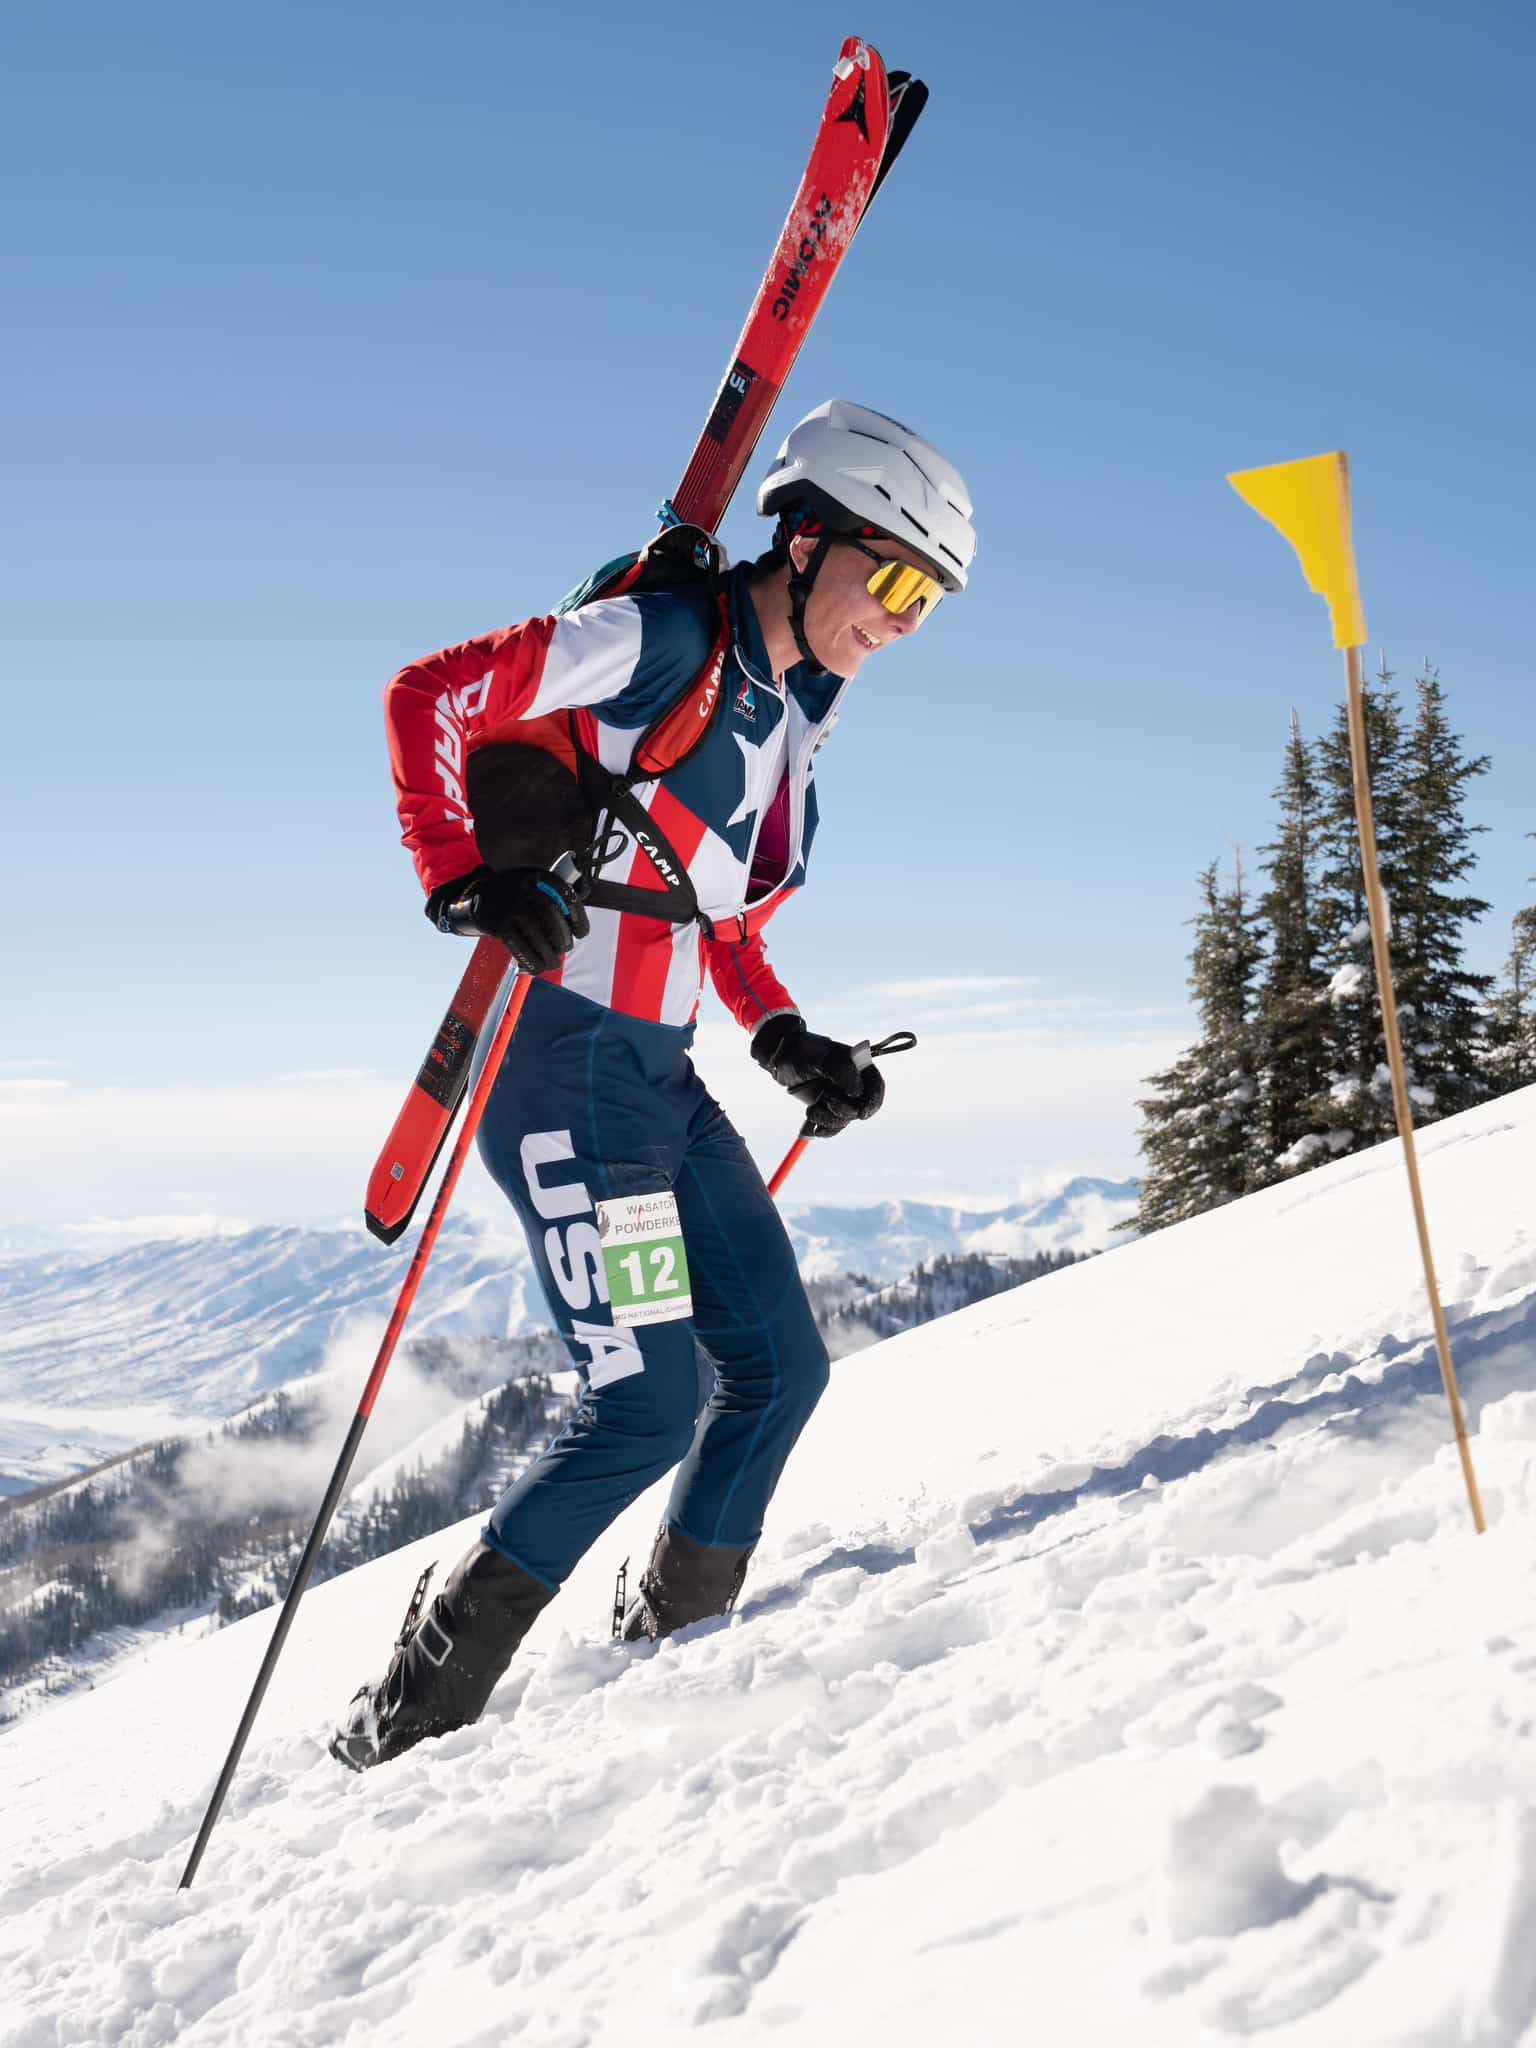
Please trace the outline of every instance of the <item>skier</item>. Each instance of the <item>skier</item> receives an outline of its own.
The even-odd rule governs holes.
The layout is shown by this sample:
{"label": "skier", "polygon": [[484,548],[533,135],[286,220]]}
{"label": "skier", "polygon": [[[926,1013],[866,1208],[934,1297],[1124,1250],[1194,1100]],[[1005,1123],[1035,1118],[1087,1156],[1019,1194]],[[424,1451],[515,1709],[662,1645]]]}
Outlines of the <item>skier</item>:
{"label": "skier", "polygon": [[[757,495],[758,513],[778,520],[770,551],[720,577],[605,599],[459,645],[400,671],[385,694],[400,814],[436,926],[447,932],[500,937],[533,984],[479,1129],[482,1158],[523,1222],[550,1308],[581,1374],[583,1396],[570,1424],[496,1504],[483,1532],[423,1613],[413,1606],[384,1677],[356,1692],[330,1749],[360,1771],[478,1717],[526,1631],[604,1528],[660,1475],[678,1467],[665,1517],[623,1628],[626,1638],[659,1637],[732,1606],[786,1459],[825,1386],[829,1367],[783,1224],[748,1151],[688,1058],[704,969],[751,1039],[752,1057],[799,1100],[811,1133],[830,1137],[880,1109],[884,1083],[846,1044],[810,1031],[764,955],[762,926],[803,878],[818,815],[811,762],[863,662],[920,626],[947,591],[963,590],[976,543],[963,479],[937,451],[893,418],[833,399],[793,427]],[[519,802],[539,806],[528,771],[530,735],[569,761],[623,775],[678,706],[694,730],[684,759],[634,790],[606,820],[588,889],[515,857]],[[696,1342],[714,1373],[702,1411]]]}

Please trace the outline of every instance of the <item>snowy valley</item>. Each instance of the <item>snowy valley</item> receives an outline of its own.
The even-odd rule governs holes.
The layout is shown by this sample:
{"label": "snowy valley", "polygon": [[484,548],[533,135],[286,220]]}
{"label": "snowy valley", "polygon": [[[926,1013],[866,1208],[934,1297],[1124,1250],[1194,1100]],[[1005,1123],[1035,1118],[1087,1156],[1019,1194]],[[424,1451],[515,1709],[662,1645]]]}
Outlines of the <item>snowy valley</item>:
{"label": "snowy valley", "polygon": [[[177,1430],[224,1420],[276,1387],[316,1373],[342,1349],[350,1356],[387,1316],[415,1241],[414,1231],[386,1252],[360,1226],[222,1228],[209,1218],[201,1230],[178,1239],[154,1236],[108,1252],[91,1249],[92,1231],[53,1232],[48,1244],[0,1255],[0,1496],[50,1483]],[[876,1283],[899,1281],[923,1260],[974,1253],[1023,1260],[1043,1252],[1101,1250],[1135,1206],[1135,1183],[1078,1178],[1050,1195],[986,1211],[902,1201],[869,1206],[792,1208],[787,1219],[803,1273],[820,1281],[855,1272]],[[430,1264],[410,1322],[411,1337],[517,1337],[547,1320],[521,1236],[509,1216],[449,1219]]]}
{"label": "snowy valley", "polygon": [[1528,1535],[1536,1505],[1536,1090],[1524,1090],[1422,1133],[1426,1196],[1490,1530],[1473,1534],[1444,1409],[1397,1146],[1384,1145],[845,1357],[784,1481],[737,1612],[636,1652],[607,1640],[614,1568],[647,1548],[661,1492],[624,1514],[540,1620],[483,1720],[362,1779],[338,1771],[322,1742],[351,1688],[381,1667],[417,1571],[455,1558],[475,1518],[316,1589],[307,1599],[194,1890],[176,1883],[272,1621],[261,1614],[200,1641],[173,1642],[89,1694],[30,1716],[0,1739],[0,1799],[7,1817],[0,1944],[3,2048],[84,2044],[411,2044],[479,2048],[510,2038],[564,2048],[655,2042],[1000,2044],[1031,2038],[1164,2048],[1261,2036],[1305,2048],[1527,2048],[1536,2037],[1536,1617]]}
{"label": "snowy valley", "polygon": [[[281,1598],[357,1397],[404,1263],[358,1233],[270,1229],[137,1244],[106,1259],[14,1259],[0,1277],[10,1311],[9,1384],[32,1396],[9,1408],[11,1472],[0,1477],[0,1652],[0,1723],[91,1685],[170,1635],[201,1635]],[[528,1303],[526,1250],[503,1232],[469,1221],[451,1226],[390,1379],[390,1398],[370,1430],[317,1574],[329,1579],[491,1503],[568,1417],[576,1388],[565,1351]],[[820,1209],[797,1235],[817,1316],[835,1358],[1089,1254],[1129,1207],[1130,1188],[1079,1180],[1052,1197],[990,1213],[891,1203],[872,1209]],[[932,1252],[899,1280],[847,1268],[856,1257],[884,1274],[936,1244],[986,1247]],[[102,1459],[91,1438],[105,1424],[130,1430],[129,1448]],[[103,1411],[99,1395],[110,1385],[120,1404]],[[225,1421],[230,1401],[264,1385]]]}

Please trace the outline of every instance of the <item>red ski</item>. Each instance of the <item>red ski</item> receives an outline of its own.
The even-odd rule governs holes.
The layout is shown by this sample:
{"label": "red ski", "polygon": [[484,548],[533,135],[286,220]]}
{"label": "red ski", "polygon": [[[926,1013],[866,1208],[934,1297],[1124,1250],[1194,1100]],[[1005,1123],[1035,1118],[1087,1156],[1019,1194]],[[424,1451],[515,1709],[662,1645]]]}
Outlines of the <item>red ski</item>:
{"label": "red ski", "polygon": [[[774,252],[681,481],[662,517],[716,530],[855,231],[927,100],[927,87],[902,72],[887,74],[878,52],[857,37],[846,38],[808,162]],[[511,959],[499,939],[481,938],[370,1177],[365,1200],[366,1226],[386,1245],[406,1230],[465,1094],[473,1054]]]}
{"label": "red ski", "polygon": [[898,72],[889,80],[876,50],[852,36],[844,42],[812,152],[778,242],[671,506],[679,520],[713,532],[721,520],[832,280],[875,191],[927,98],[927,88]]}

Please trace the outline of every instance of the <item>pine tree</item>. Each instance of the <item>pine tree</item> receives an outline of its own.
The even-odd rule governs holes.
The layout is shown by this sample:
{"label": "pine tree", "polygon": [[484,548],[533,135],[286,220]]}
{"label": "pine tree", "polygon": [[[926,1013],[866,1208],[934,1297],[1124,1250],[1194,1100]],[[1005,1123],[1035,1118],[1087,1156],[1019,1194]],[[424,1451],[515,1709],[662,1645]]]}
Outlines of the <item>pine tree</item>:
{"label": "pine tree", "polygon": [[1261,1186],[1308,1162],[1315,1152],[1327,1156],[1327,1142],[1314,1127],[1315,1106],[1326,1093],[1329,1073],[1327,979],[1319,967],[1322,937],[1318,924],[1318,876],[1323,804],[1311,749],[1304,741],[1293,709],[1282,779],[1274,793],[1280,812],[1279,837],[1264,849],[1269,886],[1258,904],[1270,941],[1257,996],[1260,1078],[1255,1175]]}
{"label": "pine tree", "polygon": [[1215,863],[1202,872],[1189,984],[1200,1013],[1202,1037],[1171,1068],[1148,1078],[1155,1094],[1138,1102],[1144,1116],[1140,1140],[1147,1167],[1142,1177],[1135,1226],[1141,1235],[1230,1201],[1255,1185],[1258,1061],[1253,982],[1262,955],[1258,915],[1250,906],[1239,858],[1233,888],[1221,892]]}
{"label": "pine tree", "polygon": [[1489,771],[1489,756],[1468,757],[1446,719],[1438,673],[1427,661],[1415,682],[1416,708],[1403,759],[1403,837],[1398,890],[1394,897],[1393,967],[1405,1053],[1415,1081],[1415,1118],[1453,1114],[1486,1097],[1484,1012],[1493,977],[1468,973],[1464,963],[1463,927],[1491,908],[1487,901],[1457,890],[1474,868],[1473,837],[1487,828],[1465,822],[1467,785]]}
{"label": "pine tree", "polygon": [[[1484,1032],[1488,979],[1465,970],[1462,927],[1489,905],[1458,889],[1475,865],[1465,807],[1467,786],[1489,768],[1488,757],[1468,757],[1447,722],[1438,674],[1428,662],[1415,683],[1416,708],[1407,731],[1385,659],[1363,698],[1378,857],[1390,921],[1389,944],[1402,1033],[1406,1078],[1416,1123],[1463,1108],[1486,1094]],[[1288,1156],[1292,1166],[1363,1148],[1396,1132],[1359,852],[1347,715],[1342,708],[1316,753],[1323,794],[1322,870],[1317,902],[1322,968],[1327,977],[1326,1031],[1329,1077],[1309,1106],[1317,1144],[1303,1137]]]}
{"label": "pine tree", "polygon": [[[1308,1106],[1309,1121],[1324,1145],[1308,1148],[1299,1165],[1361,1149],[1395,1133],[1395,1118],[1376,985],[1353,792],[1353,771],[1347,712],[1341,705],[1330,732],[1317,744],[1316,757],[1322,797],[1317,923],[1321,947],[1319,965],[1326,979],[1325,1032],[1328,1070],[1324,1085]],[[1400,701],[1384,661],[1373,684],[1365,685],[1362,694],[1378,860],[1389,911],[1403,893],[1404,744]]]}
{"label": "pine tree", "polygon": [[1487,1010],[1485,1071],[1491,1091],[1498,1095],[1536,1082],[1536,906],[1519,910],[1512,919],[1510,952],[1505,964],[1503,980]]}

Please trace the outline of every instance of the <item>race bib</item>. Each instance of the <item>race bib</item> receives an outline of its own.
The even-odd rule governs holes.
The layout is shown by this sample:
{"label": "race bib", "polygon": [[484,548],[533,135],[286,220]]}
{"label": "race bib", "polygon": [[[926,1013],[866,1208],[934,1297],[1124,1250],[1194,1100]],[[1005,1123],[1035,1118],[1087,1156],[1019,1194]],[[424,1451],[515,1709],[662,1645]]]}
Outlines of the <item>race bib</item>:
{"label": "race bib", "polygon": [[692,1314],[690,1283],[676,1197],[670,1191],[597,1201],[597,1226],[614,1325],[634,1325],[686,1318]]}

